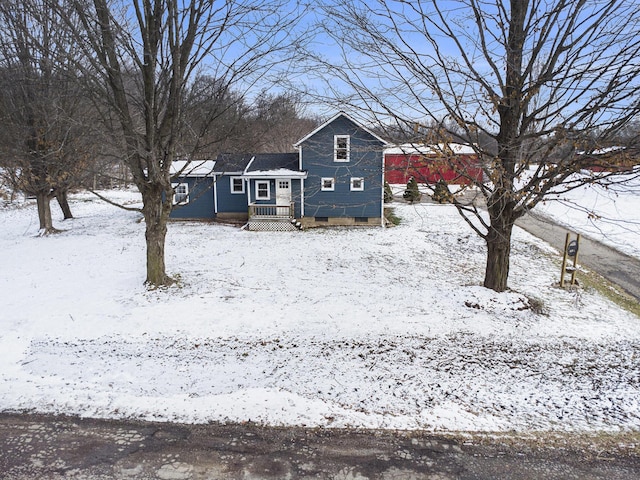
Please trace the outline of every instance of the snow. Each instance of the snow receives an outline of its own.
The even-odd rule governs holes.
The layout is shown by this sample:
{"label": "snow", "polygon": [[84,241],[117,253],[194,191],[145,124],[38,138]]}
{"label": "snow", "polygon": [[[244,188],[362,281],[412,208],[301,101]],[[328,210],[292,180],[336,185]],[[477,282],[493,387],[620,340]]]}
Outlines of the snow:
{"label": "snow", "polygon": [[464,144],[454,143],[441,143],[432,145],[430,144],[421,144],[408,143],[390,147],[384,150],[385,155],[413,155],[417,154],[432,155],[438,155],[450,151],[455,154],[462,155],[474,155],[476,153],[472,146]]}
{"label": "snow", "polygon": [[308,173],[304,172],[291,170],[284,168],[278,168],[280,169],[266,170],[256,170],[248,172],[246,171],[242,174],[243,178],[257,178],[272,177],[279,178],[277,177],[288,178],[306,178]]}
{"label": "snow", "polygon": [[[515,230],[510,281],[513,291],[499,294],[480,287],[485,259],[483,245],[448,204],[394,205],[403,222],[395,228],[341,228],[286,232],[247,232],[231,226],[196,222],[170,223],[166,251],[167,269],[180,283],[167,289],[144,289],[145,266],[144,226],[138,213],[120,210],[83,193],[72,197],[73,220],[63,221],[55,210],[55,224],[65,232],[40,238],[34,203],[0,207],[0,287],[2,306],[0,337],[0,410],[201,423],[254,421],[265,424],[458,431],[558,430],[573,431],[623,430],[640,428],[639,319],[593,292],[558,289],[559,257],[549,246],[520,230]],[[104,192],[112,198],[135,205],[139,196],[131,192]],[[546,314],[535,314],[531,304],[539,303]]]}
{"label": "snow", "polygon": [[578,233],[583,234],[600,241],[629,255],[640,259],[640,179],[636,176],[631,176],[627,179],[622,175],[623,182],[607,186],[595,185],[586,185],[566,193],[552,196],[544,203],[536,207],[535,212],[551,218],[555,221]]}
{"label": "snow", "polygon": [[172,161],[171,170],[171,174],[176,175],[192,177],[209,177],[214,176],[213,171],[214,173],[216,161],[212,160],[200,160],[196,161],[178,160]]}

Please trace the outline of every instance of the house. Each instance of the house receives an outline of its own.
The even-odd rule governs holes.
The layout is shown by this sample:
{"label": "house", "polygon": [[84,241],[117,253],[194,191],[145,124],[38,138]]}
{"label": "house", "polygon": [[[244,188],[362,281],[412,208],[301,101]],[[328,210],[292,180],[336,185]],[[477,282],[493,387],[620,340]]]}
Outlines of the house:
{"label": "house", "polygon": [[295,143],[296,153],[246,154],[222,154],[214,161],[174,162],[173,174],[175,191],[172,218],[234,220],[246,222],[248,230],[284,230],[329,225],[383,225],[384,149],[386,142],[343,112],[341,112]]}
{"label": "house", "polygon": [[481,181],[483,173],[475,150],[469,145],[454,143],[432,145],[424,144],[403,144],[388,148],[384,151],[385,161],[386,181],[390,184],[406,184],[412,176],[419,183],[433,184],[442,179],[451,184],[468,184],[474,181]]}

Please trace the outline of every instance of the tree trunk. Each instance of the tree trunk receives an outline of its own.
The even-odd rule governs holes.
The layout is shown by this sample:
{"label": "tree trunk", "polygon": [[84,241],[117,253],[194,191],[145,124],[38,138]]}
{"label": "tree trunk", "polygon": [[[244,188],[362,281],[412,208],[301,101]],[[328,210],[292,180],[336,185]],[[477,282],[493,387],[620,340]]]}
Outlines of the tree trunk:
{"label": "tree trunk", "polygon": [[487,257],[485,273],[484,286],[497,292],[502,292],[507,290],[507,285],[509,272],[510,260],[511,237],[513,226],[513,222],[493,221],[486,237],[487,251]]}
{"label": "tree trunk", "polygon": [[171,209],[171,195],[164,195],[169,201],[163,201],[163,196],[160,188],[149,188],[143,195],[144,204],[143,211],[146,227],[145,235],[147,252],[147,273],[146,284],[152,287],[157,287],[169,285],[174,282],[170,277],[166,275],[165,264],[165,243],[168,219]]}
{"label": "tree trunk", "polygon": [[57,190],[56,193],[56,198],[59,205],[64,216],[64,220],[70,219],[74,217],[73,216],[68,202],[68,196],[66,190]]}
{"label": "tree trunk", "polygon": [[52,222],[52,217],[51,213],[50,204],[51,197],[49,194],[42,192],[38,192],[36,195],[38,215],[40,224],[39,231],[39,235],[47,235],[56,231],[53,227]]}

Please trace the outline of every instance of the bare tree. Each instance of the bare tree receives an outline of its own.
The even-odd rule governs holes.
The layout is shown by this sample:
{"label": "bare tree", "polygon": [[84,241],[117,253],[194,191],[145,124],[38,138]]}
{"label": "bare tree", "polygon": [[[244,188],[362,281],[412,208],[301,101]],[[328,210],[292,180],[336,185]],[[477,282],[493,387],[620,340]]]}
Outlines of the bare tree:
{"label": "bare tree", "polygon": [[[487,181],[473,181],[486,200],[488,216],[473,205],[455,204],[469,225],[487,242],[487,258],[484,286],[500,292],[507,288],[513,223],[552,192],[566,192],[582,184],[616,181],[615,172],[584,176],[576,173],[604,158],[590,154],[598,147],[609,145],[640,112],[640,10],[638,2],[615,0],[441,0],[326,2],[325,32],[333,37],[344,52],[345,62],[319,60],[332,74],[332,85],[340,101],[371,112],[387,122],[390,116],[400,124],[446,120],[456,126],[456,132],[444,132],[444,136],[463,133],[470,141],[483,137],[493,140],[490,150],[476,143]],[[593,139],[591,146],[583,155],[576,155],[577,142],[585,138]],[[629,154],[634,146],[629,144],[622,154]]]}
{"label": "bare tree", "polygon": [[187,131],[186,94],[191,82],[200,71],[205,70],[223,86],[238,84],[247,89],[260,79],[266,81],[272,68],[277,62],[276,53],[290,45],[293,40],[288,34],[296,18],[297,10],[284,0],[231,0],[224,2],[205,0],[70,0],[83,28],[75,33],[84,41],[85,65],[78,65],[84,76],[91,81],[91,92],[106,103],[116,114],[125,147],[125,161],[143,198],[142,211],[146,224],[147,269],[146,284],[159,287],[173,282],[166,272],[164,250],[168,219],[172,208],[174,192],[171,181],[171,166],[177,154],[192,157],[196,153],[184,151],[200,146],[193,136],[195,130]]}
{"label": "bare tree", "polygon": [[294,151],[294,143],[309,132],[314,130],[320,123],[318,119],[304,114],[304,104],[300,95],[288,93],[272,95],[265,92],[258,99],[253,110],[253,114],[250,119],[250,129],[254,132],[255,142],[252,151],[258,153],[271,153],[290,152]]}
{"label": "bare tree", "polygon": [[68,190],[77,185],[91,155],[87,117],[88,104],[79,93],[79,86],[72,73],[74,43],[71,36],[56,30],[56,20],[42,0],[7,0],[0,3],[0,113],[3,125],[0,137],[4,177],[13,188],[36,198],[41,234],[54,232],[50,207],[50,200],[57,197],[66,219],[72,216],[66,197]]}

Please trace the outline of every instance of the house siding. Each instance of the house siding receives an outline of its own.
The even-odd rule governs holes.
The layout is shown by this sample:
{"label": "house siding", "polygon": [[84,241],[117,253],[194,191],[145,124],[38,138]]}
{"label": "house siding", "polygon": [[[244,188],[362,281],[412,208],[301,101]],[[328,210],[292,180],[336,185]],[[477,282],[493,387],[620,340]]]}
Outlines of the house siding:
{"label": "house siding", "polygon": [[248,206],[246,190],[247,186],[245,184],[245,193],[231,193],[231,178],[241,176],[238,174],[234,175],[221,175],[216,177],[216,189],[218,214],[237,214],[246,216],[248,211]]}
{"label": "house siding", "polygon": [[[305,217],[370,217],[379,218],[381,214],[382,194],[383,144],[377,139],[346,117],[340,116],[302,143],[302,168],[309,173],[305,183]],[[334,162],[334,135],[350,135],[350,162]],[[335,178],[334,191],[321,191],[321,178]],[[364,178],[364,191],[351,191],[351,178]]]}
{"label": "house siding", "polygon": [[176,219],[215,219],[215,215],[213,191],[213,179],[209,177],[191,177],[176,179],[171,183],[184,183],[188,184],[189,194],[189,202],[182,205],[174,205],[170,217]]}

